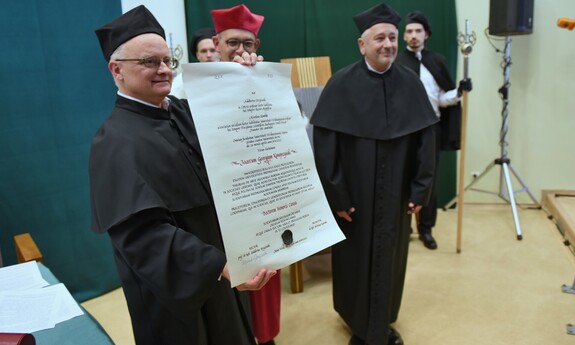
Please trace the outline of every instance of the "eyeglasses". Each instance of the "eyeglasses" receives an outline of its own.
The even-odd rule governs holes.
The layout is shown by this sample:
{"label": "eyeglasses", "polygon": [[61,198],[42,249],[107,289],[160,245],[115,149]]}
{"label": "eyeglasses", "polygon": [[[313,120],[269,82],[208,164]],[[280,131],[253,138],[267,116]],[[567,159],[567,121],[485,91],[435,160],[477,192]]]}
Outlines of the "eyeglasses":
{"label": "eyeglasses", "polygon": [[145,57],[147,58],[131,59],[114,59],[117,61],[136,61],[140,64],[148,68],[159,68],[162,62],[167,65],[171,70],[175,69],[179,66],[179,62],[176,58],[170,57],[165,57],[161,58],[157,57]]}
{"label": "eyeglasses", "polygon": [[243,45],[244,49],[249,52],[251,52],[255,50],[256,41],[252,40],[253,39],[242,40],[231,38],[226,41],[226,43],[230,49],[238,49],[240,45]]}

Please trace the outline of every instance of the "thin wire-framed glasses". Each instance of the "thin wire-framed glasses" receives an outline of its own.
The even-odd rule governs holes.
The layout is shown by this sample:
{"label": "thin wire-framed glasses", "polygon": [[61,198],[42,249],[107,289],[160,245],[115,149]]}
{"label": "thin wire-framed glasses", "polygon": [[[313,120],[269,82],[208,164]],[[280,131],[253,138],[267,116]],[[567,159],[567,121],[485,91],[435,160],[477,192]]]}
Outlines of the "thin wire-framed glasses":
{"label": "thin wire-framed glasses", "polygon": [[230,49],[238,49],[240,45],[243,45],[244,49],[249,52],[255,51],[255,47],[256,43],[255,41],[251,39],[241,40],[233,38],[226,40],[226,43]]}
{"label": "thin wire-framed glasses", "polygon": [[171,70],[175,69],[179,66],[179,62],[176,58],[170,57],[165,57],[161,58],[157,57],[144,57],[146,58],[122,59],[114,59],[117,61],[135,61],[139,64],[143,65],[148,68],[159,68],[162,62],[167,65]]}

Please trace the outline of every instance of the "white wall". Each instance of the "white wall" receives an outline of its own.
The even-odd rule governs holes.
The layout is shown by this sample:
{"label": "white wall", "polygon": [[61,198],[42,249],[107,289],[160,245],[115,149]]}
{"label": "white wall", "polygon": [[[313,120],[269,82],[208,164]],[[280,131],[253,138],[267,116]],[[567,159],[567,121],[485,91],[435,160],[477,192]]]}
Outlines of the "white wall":
{"label": "white wall", "polygon": [[[557,0],[549,1],[535,0],[533,33],[529,35],[511,36],[510,52],[511,58],[508,116],[509,124],[507,154],[512,166],[539,201],[542,189],[575,189],[575,32],[556,26],[557,18],[565,17],[575,19],[575,0]],[[504,54],[495,52],[483,32],[489,26],[489,1],[456,0],[458,26],[460,31],[465,32],[465,19],[469,19],[470,29],[477,34],[477,41],[470,56],[470,75],[474,87],[468,98],[467,117],[467,138],[465,164],[465,187],[471,182],[473,172],[483,172],[494,159],[502,156],[499,144],[503,104],[498,92],[504,81],[502,63]],[[474,187],[499,193],[500,188],[499,178],[502,167],[496,164]],[[502,201],[496,196],[469,190],[465,194],[465,202],[493,202]],[[528,195],[524,192],[514,194],[518,203],[530,202]],[[505,46],[504,37],[493,43],[502,51]],[[461,55],[458,64],[458,80],[463,76]],[[512,184],[516,191],[522,186],[513,178]]]}

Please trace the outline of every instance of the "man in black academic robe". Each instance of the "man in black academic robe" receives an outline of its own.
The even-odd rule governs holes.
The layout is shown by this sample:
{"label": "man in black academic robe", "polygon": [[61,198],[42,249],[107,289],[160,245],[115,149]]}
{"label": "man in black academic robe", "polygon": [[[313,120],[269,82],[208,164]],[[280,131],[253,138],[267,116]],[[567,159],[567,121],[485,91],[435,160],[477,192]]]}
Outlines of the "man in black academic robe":
{"label": "man in black academic robe", "polygon": [[224,249],[209,183],[188,103],[168,95],[173,77],[172,70],[178,63],[170,57],[163,29],[145,6],[139,6],[100,28],[96,32],[109,68],[119,90],[114,109],[93,137],[89,165],[93,231],[107,232],[111,238],[116,264],[129,310],[136,344],[181,344],[216,345],[229,344],[254,345],[255,341],[250,329],[249,318],[241,302],[238,289],[260,289],[274,272],[263,270],[253,279],[233,289],[230,285]]}
{"label": "man in black academic robe", "polygon": [[[460,86],[457,90],[449,72],[446,59],[443,55],[425,49],[425,42],[431,35],[431,27],[426,16],[421,11],[413,11],[406,16],[406,25],[403,37],[407,45],[406,49],[398,54],[396,62],[407,67],[416,73],[423,82],[430,102],[440,122],[435,126],[437,143],[436,161],[436,169],[439,162],[440,150],[459,150],[461,134],[461,110],[460,99],[462,90],[471,91],[471,80],[461,81]],[[428,249],[437,249],[437,244],[432,234],[432,228],[436,225],[437,213],[437,173],[436,176],[429,204],[420,211],[419,216],[418,228],[419,238]]]}
{"label": "man in black academic robe", "polygon": [[413,72],[393,62],[397,53],[397,26],[401,18],[394,10],[382,3],[354,17],[361,36],[358,43],[364,59],[346,67],[334,74],[323,91],[311,120],[314,127],[314,150],[318,172],[331,208],[338,215],[337,220],[347,239],[332,247],[332,259],[334,307],[353,332],[350,344],[365,344],[378,345],[403,343],[398,333],[390,326],[397,318],[401,301],[407,261],[411,215],[427,203],[433,179],[435,143],[433,125],[438,121],[432,110],[420,81]]}

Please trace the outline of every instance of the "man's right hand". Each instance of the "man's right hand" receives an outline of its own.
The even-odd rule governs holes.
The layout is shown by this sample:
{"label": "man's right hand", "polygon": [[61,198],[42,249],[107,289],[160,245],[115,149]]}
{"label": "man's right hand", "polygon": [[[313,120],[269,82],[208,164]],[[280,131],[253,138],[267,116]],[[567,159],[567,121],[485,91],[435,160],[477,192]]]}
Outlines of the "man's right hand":
{"label": "man's right hand", "polygon": [[[268,282],[270,278],[277,274],[276,270],[263,269],[262,267],[254,277],[242,284],[236,286],[237,290],[242,291],[259,290]],[[230,280],[228,265],[227,262],[222,272],[222,276],[228,280]]]}
{"label": "man's right hand", "polygon": [[254,53],[249,54],[251,53],[244,52],[241,56],[237,56],[237,55],[233,58],[233,62],[236,62],[246,66],[252,66],[256,64],[258,62],[262,62],[263,60],[263,56],[259,55],[257,55]]}
{"label": "man's right hand", "polygon": [[259,290],[268,282],[270,278],[277,274],[277,270],[260,269],[260,271],[251,279],[244,283],[235,287],[240,291]]}

